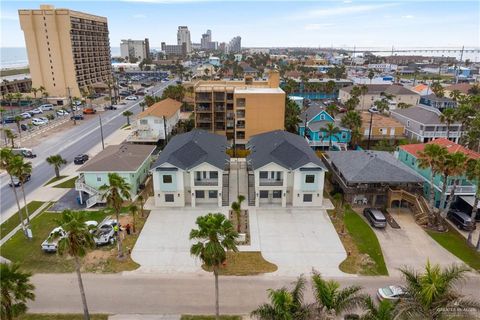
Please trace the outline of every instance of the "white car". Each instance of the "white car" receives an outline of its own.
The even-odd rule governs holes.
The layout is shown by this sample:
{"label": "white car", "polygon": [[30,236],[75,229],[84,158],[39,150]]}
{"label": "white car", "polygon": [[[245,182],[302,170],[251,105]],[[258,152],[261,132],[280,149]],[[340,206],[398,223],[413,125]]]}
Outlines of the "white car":
{"label": "white car", "polygon": [[34,125],[38,126],[47,124],[44,120],[37,118],[32,118],[31,123]]}
{"label": "white car", "polygon": [[136,100],[139,98],[136,96],[129,96],[124,99],[126,100]]}
{"label": "white car", "polygon": [[27,119],[32,117],[32,115],[30,113],[26,112],[19,115],[24,119]]}
{"label": "white car", "polygon": [[377,292],[377,297],[380,301],[387,300],[395,301],[405,296],[405,290],[401,287],[397,285],[392,285],[383,288],[379,288]]}
{"label": "white car", "polygon": [[372,107],[369,109],[368,110],[370,113],[379,114],[380,112],[376,107]]}
{"label": "white car", "polygon": [[30,113],[35,114],[42,114],[43,112],[41,108],[36,108],[31,110],[30,109]]}
{"label": "white car", "polygon": [[42,105],[38,108],[44,111],[53,110],[54,108],[53,104],[46,104]]}
{"label": "white car", "polygon": [[[55,227],[51,232],[48,237],[41,245],[42,250],[45,252],[56,252],[58,247],[58,243],[59,241],[67,236],[67,234],[63,229],[62,227]],[[96,221],[86,221],[85,224],[91,229],[95,228],[98,224]]]}
{"label": "white car", "polygon": [[117,224],[117,221],[115,219],[111,219],[107,217],[107,218],[100,223],[98,227],[93,233],[94,240],[96,245],[98,246],[108,244],[113,244],[115,241],[115,235],[114,228]]}
{"label": "white car", "polygon": [[48,118],[44,117],[38,117],[38,119],[42,120],[47,124],[49,122]]}
{"label": "white car", "polygon": [[56,113],[58,116],[65,116],[69,114],[70,113],[65,110],[61,109],[59,110],[57,110]]}

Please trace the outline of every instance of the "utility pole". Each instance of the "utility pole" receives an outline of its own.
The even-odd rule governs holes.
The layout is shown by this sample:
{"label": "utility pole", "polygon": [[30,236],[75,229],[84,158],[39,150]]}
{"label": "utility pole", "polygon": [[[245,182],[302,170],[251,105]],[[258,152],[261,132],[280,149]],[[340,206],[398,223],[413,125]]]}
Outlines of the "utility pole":
{"label": "utility pole", "polygon": [[[461,54],[460,56],[460,60],[459,62],[460,66],[459,66],[460,68],[463,60],[464,46],[462,46]],[[458,69],[456,65],[455,67],[455,84],[459,83],[458,82]]]}
{"label": "utility pole", "polygon": [[370,148],[371,135],[372,127],[373,118],[373,114],[370,110],[370,121],[369,130],[367,146],[367,150],[371,149]]}
{"label": "utility pole", "polygon": [[71,95],[70,88],[71,87],[67,87],[68,94],[70,105],[71,110],[72,114],[73,122],[75,126],[76,124],[75,112],[74,108]]}
{"label": "utility pole", "polygon": [[101,116],[99,115],[100,131],[101,135],[102,149],[103,150],[105,149],[104,142],[103,129]]}
{"label": "utility pole", "polygon": [[164,132],[164,146],[166,146],[168,142],[168,135],[167,131],[166,120],[165,116],[163,116],[163,120]]}

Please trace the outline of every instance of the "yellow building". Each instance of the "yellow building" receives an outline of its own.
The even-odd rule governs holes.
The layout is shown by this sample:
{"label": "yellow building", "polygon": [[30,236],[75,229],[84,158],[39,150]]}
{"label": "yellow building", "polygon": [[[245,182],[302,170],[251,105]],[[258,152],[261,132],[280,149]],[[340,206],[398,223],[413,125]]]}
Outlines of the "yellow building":
{"label": "yellow building", "polygon": [[219,134],[226,135],[229,140],[235,139],[236,146],[244,146],[250,137],[257,134],[275,130],[284,130],[285,93],[279,86],[279,73],[271,70],[268,80],[255,80],[251,77],[247,77],[243,80],[211,81],[199,81],[194,85],[195,127]]}
{"label": "yellow building", "polygon": [[111,78],[111,65],[109,37],[107,18],[88,14],[67,9],[56,9],[50,5],[41,5],[40,9],[26,10],[22,9],[18,11],[21,27],[24,33],[29,62],[30,71],[32,79],[32,86],[37,88],[43,86],[50,96],[65,97],[70,95],[80,97],[82,91],[86,91]]}
{"label": "yellow building", "polygon": [[370,140],[395,140],[404,138],[404,132],[405,128],[403,124],[396,120],[390,117],[384,115],[378,114],[374,114],[367,112],[361,112],[362,126],[361,131],[364,139],[368,139],[370,127],[370,120],[372,124],[371,127]]}

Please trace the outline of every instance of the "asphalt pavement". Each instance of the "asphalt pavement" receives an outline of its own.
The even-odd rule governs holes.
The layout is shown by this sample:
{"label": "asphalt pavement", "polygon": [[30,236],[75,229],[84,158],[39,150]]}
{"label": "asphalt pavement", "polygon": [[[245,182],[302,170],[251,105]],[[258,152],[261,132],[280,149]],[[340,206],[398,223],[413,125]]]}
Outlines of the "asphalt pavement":
{"label": "asphalt pavement", "polygon": [[[86,121],[77,121],[77,125],[69,129],[54,135],[33,148],[36,158],[31,160],[33,168],[32,173],[32,178],[24,187],[27,195],[39,187],[43,185],[54,176],[54,172],[53,167],[48,164],[45,159],[50,156],[56,154],[60,154],[68,163],[72,162],[74,157],[82,153],[86,153],[101,141],[100,124],[100,116]],[[133,101],[124,100],[127,104],[116,110],[111,111],[107,111],[101,115],[104,139],[126,124],[126,120],[122,113],[128,109],[135,114],[141,111],[140,102],[144,101],[143,97],[139,97],[139,100]],[[14,211],[9,210],[12,206],[16,206],[14,194],[8,184],[9,180],[7,175],[3,174],[0,178],[0,216],[1,220],[7,219],[8,211],[11,215]],[[156,84],[151,91],[157,96],[161,95],[163,91],[166,87],[175,83],[176,79],[173,79],[167,82]]]}

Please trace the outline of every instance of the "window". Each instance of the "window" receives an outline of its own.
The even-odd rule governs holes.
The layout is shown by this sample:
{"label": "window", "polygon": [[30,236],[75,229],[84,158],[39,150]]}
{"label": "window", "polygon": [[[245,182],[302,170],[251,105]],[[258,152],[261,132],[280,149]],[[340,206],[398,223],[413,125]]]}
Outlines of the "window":
{"label": "window", "polygon": [[144,119],[141,119],[140,122],[141,125],[147,125],[148,124],[148,120]]}
{"label": "window", "polygon": [[101,182],[102,181],[101,176],[97,176],[97,182]]}
{"label": "window", "polygon": [[161,120],[159,119],[154,119],[154,123],[156,124],[160,124],[161,122]]}
{"label": "window", "polygon": [[262,199],[268,198],[268,191],[264,190],[261,190],[259,193],[260,198],[264,198]]}
{"label": "window", "polygon": [[282,191],[280,190],[274,190],[273,193],[273,198],[276,199],[282,198]]}
{"label": "window", "polygon": [[314,183],[315,181],[315,175],[306,175],[305,179],[305,183]]}
{"label": "window", "polygon": [[320,114],[320,120],[325,120],[325,117],[323,113],[321,116]]}
{"label": "window", "polygon": [[303,197],[303,202],[312,202],[312,194],[304,194]]}
{"label": "window", "polygon": [[408,119],[407,121],[407,127],[411,126],[410,125],[410,121]]}
{"label": "window", "polygon": [[172,183],[172,176],[170,175],[163,175],[163,183]]}
{"label": "window", "polygon": [[210,179],[217,179],[218,177],[218,172],[216,171],[210,171]]}
{"label": "window", "polygon": [[195,193],[195,197],[197,198],[201,198],[201,199],[205,198],[205,194],[204,190],[196,190]]}
{"label": "window", "polygon": [[268,172],[266,171],[261,171],[259,174],[260,179],[267,179],[268,177]]}
{"label": "window", "polygon": [[174,202],[174,195],[172,194],[165,194],[165,202]]}
{"label": "window", "polygon": [[218,193],[217,190],[209,190],[208,193],[208,197],[211,199],[216,199],[218,197]]}

